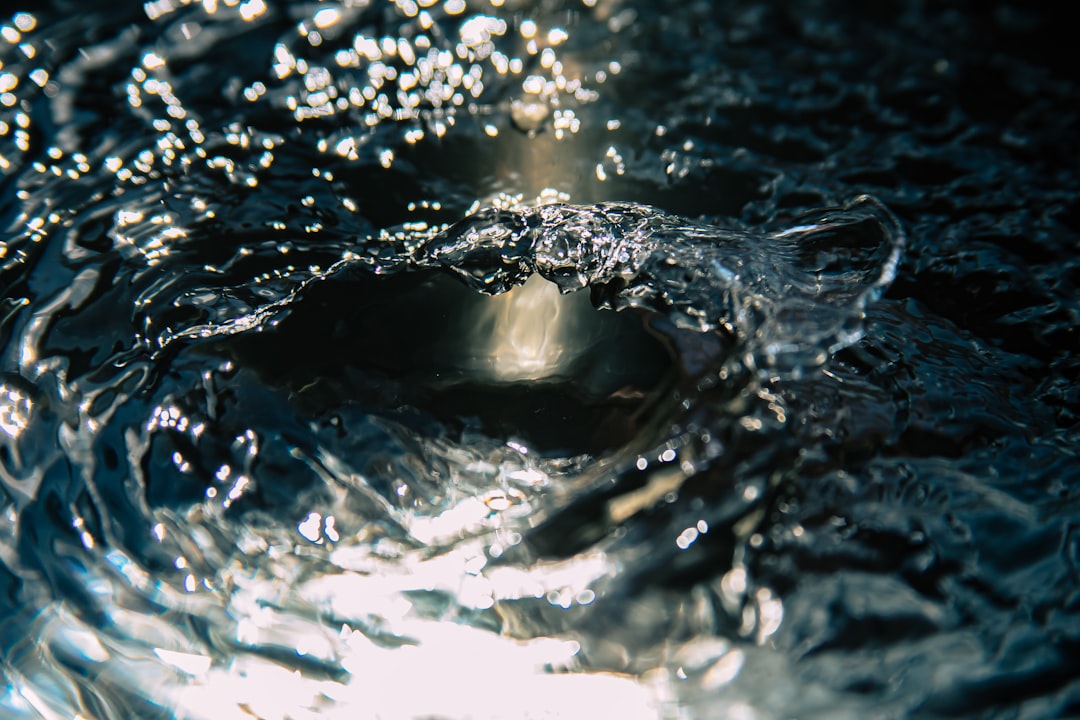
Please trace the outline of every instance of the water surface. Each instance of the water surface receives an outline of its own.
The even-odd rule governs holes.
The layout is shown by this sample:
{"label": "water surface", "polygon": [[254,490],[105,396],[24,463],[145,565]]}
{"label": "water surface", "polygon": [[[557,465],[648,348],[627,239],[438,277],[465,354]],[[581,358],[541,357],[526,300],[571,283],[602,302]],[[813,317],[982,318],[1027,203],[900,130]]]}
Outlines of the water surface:
{"label": "water surface", "polygon": [[857,10],[843,3],[426,0],[314,2],[227,1],[73,2],[28,3],[0,19],[0,655],[4,718],[506,718],[1067,717],[1080,714],[1077,499],[1077,94],[1063,13],[1004,2],[891,3]]}

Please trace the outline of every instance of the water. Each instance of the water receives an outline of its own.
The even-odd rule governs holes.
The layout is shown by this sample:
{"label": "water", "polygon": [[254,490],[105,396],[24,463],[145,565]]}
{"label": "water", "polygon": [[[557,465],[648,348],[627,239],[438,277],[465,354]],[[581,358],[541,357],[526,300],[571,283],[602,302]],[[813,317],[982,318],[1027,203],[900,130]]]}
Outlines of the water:
{"label": "water", "polygon": [[1077,449],[1077,97],[1065,14],[1013,3],[814,3],[458,0],[287,3],[231,0],[71,3],[59,0],[6,9],[0,27],[0,502],[0,650],[2,718],[497,718],[1080,717]]}

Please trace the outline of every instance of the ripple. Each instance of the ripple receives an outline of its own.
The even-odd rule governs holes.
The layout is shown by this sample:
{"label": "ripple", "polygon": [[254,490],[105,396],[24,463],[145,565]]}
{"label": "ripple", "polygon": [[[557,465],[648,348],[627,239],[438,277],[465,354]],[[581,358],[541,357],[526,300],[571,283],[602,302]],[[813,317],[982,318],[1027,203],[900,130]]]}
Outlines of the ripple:
{"label": "ripple", "polygon": [[352,716],[737,718],[956,715],[1075,716],[1077,368],[1076,90],[1064,15],[1010,4],[884,7],[821,3],[460,0],[292,3],[264,0],[112,2],[44,0],[0,18],[0,663],[3,717],[247,718]]}

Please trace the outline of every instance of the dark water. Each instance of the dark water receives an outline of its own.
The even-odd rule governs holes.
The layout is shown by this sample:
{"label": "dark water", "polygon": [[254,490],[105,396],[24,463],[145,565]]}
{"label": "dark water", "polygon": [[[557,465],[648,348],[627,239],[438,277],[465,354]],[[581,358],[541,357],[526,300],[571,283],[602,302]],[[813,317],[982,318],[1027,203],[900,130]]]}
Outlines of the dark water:
{"label": "dark water", "polygon": [[0,653],[0,718],[659,718],[1080,717],[1080,518],[1078,444],[1078,95],[1073,30],[1064,13],[1028,3],[652,2],[619,1],[55,2],[6,9],[0,29]]}

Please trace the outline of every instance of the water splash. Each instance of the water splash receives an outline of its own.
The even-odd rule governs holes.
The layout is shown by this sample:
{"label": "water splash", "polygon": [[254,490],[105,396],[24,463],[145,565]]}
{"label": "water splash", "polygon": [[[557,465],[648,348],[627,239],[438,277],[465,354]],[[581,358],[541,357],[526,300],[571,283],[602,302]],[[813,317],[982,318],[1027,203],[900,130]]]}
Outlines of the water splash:
{"label": "water splash", "polygon": [[[633,308],[664,313],[679,327],[704,332],[725,332],[736,339],[744,361],[768,374],[797,375],[823,364],[830,355],[861,337],[864,309],[894,279],[905,237],[893,215],[877,201],[865,195],[840,208],[824,210],[792,221],[785,227],[760,233],[701,224],[646,206],[611,202],[594,206],[545,205],[520,210],[485,208],[441,232],[424,231],[398,238],[395,253],[379,247],[376,261],[369,255],[342,262],[306,283],[323,280],[358,265],[386,276],[407,270],[439,268],[454,274],[477,292],[498,295],[524,284],[534,273],[554,283],[564,294],[588,288],[596,306],[618,310]],[[303,293],[297,288],[250,313],[179,331],[177,335],[205,336],[245,331],[265,325]],[[546,315],[557,306],[555,301],[521,310]]]}
{"label": "water splash", "polygon": [[[1049,28],[1013,6],[853,10],[842,3],[523,2],[152,2],[130,5],[54,0],[0,22],[0,524],[0,714],[17,718],[442,716],[851,717],[1013,712],[1046,718],[1075,715],[1075,567],[1076,345],[1075,252],[1075,83],[1038,65]],[[1035,58],[996,44],[1037,37]]]}
{"label": "water splash", "polygon": [[[45,481],[18,510],[23,529],[57,492],[75,493],[72,540],[95,560],[76,569],[42,557],[44,575],[85,587],[74,616],[60,603],[37,618],[43,643],[27,650],[43,664],[62,661],[98,678],[97,692],[131,699],[149,682],[171,688],[153,701],[180,717],[202,718],[252,707],[260,717],[282,702],[297,712],[382,708],[409,717],[428,712],[527,714],[547,693],[568,694],[571,716],[591,714],[595,697],[623,693],[628,716],[656,717],[664,694],[617,673],[649,671],[650,666],[609,659],[611,641],[639,647],[642,638],[604,639],[582,628],[530,660],[554,629],[529,607],[590,608],[601,596],[632,597],[625,589],[638,573],[657,573],[651,562],[628,574],[616,559],[637,546],[615,531],[678,493],[691,498],[711,484],[709,509],[680,507],[649,522],[673,523],[674,551],[698,558],[667,570],[690,574],[706,558],[731,554],[733,536],[745,539],[774,481],[753,468],[793,449],[779,404],[758,382],[782,370],[795,378],[856,337],[866,305],[892,279],[903,240],[895,221],[877,201],[861,198],[784,228],[761,233],[703,225],[632,203],[482,210],[443,231],[396,237],[392,252],[364,253],[368,240],[327,271],[281,283],[264,304],[237,316],[231,295],[188,288],[215,322],[175,327],[153,352],[154,374],[173,376],[168,386],[144,384],[107,420],[86,407],[67,444],[86,472],[81,483]],[[543,425],[578,402],[585,412],[622,412],[647,423],[577,456],[547,450],[521,418],[530,397],[544,401]],[[487,648],[484,662],[448,680],[429,705],[403,705],[397,689],[378,702],[371,689],[391,683],[397,666],[447,668],[446,650],[463,646]],[[664,339],[682,380],[642,370],[648,350],[631,360],[632,331],[604,323],[609,314]],[[132,631],[124,619],[132,602],[153,604],[162,616],[213,624],[215,636],[199,642],[147,617]],[[27,691],[6,701],[9,709],[92,707],[37,688],[22,660],[14,676]],[[432,354],[423,391],[406,365],[422,355],[404,336],[441,337],[425,315],[459,329]],[[766,637],[778,627],[779,604],[759,588],[743,631]],[[718,396],[678,407],[670,388],[718,377],[728,378]],[[365,325],[346,327],[357,354],[334,339],[332,308],[348,306]],[[362,360],[391,331],[401,362],[370,366]],[[474,402],[432,400],[464,382]],[[318,370],[297,361],[272,362],[297,344]],[[730,601],[741,607],[752,588],[743,580],[732,585]],[[593,674],[552,676],[529,670],[554,665]],[[424,280],[434,270],[451,274],[456,290]],[[721,648],[712,662],[731,665],[733,649]],[[566,527],[584,512],[594,519],[574,531]],[[488,401],[474,400],[482,385],[495,387]],[[418,292],[415,315],[404,314],[411,292]],[[255,692],[269,682],[285,696]],[[455,617],[461,637],[444,637]],[[132,511],[145,518],[145,525],[124,519]],[[717,503],[718,486],[731,498]]]}
{"label": "water splash", "polygon": [[878,202],[864,195],[845,206],[803,218],[782,229],[761,233],[699,224],[646,207],[615,203],[586,207],[548,205],[522,211],[488,210],[459,223],[422,246],[415,265],[445,267],[482,292],[502,292],[536,272],[568,292],[589,287],[603,308],[652,308],[673,317],[678,325],[704,332],[722,329],[737,336],[746,348],[746,358],[767,371],[797,372],[822,364],[828,355],[858,339],[865,304],[877,297],[895,276],[903,246],[903,234],[895,218]]}

